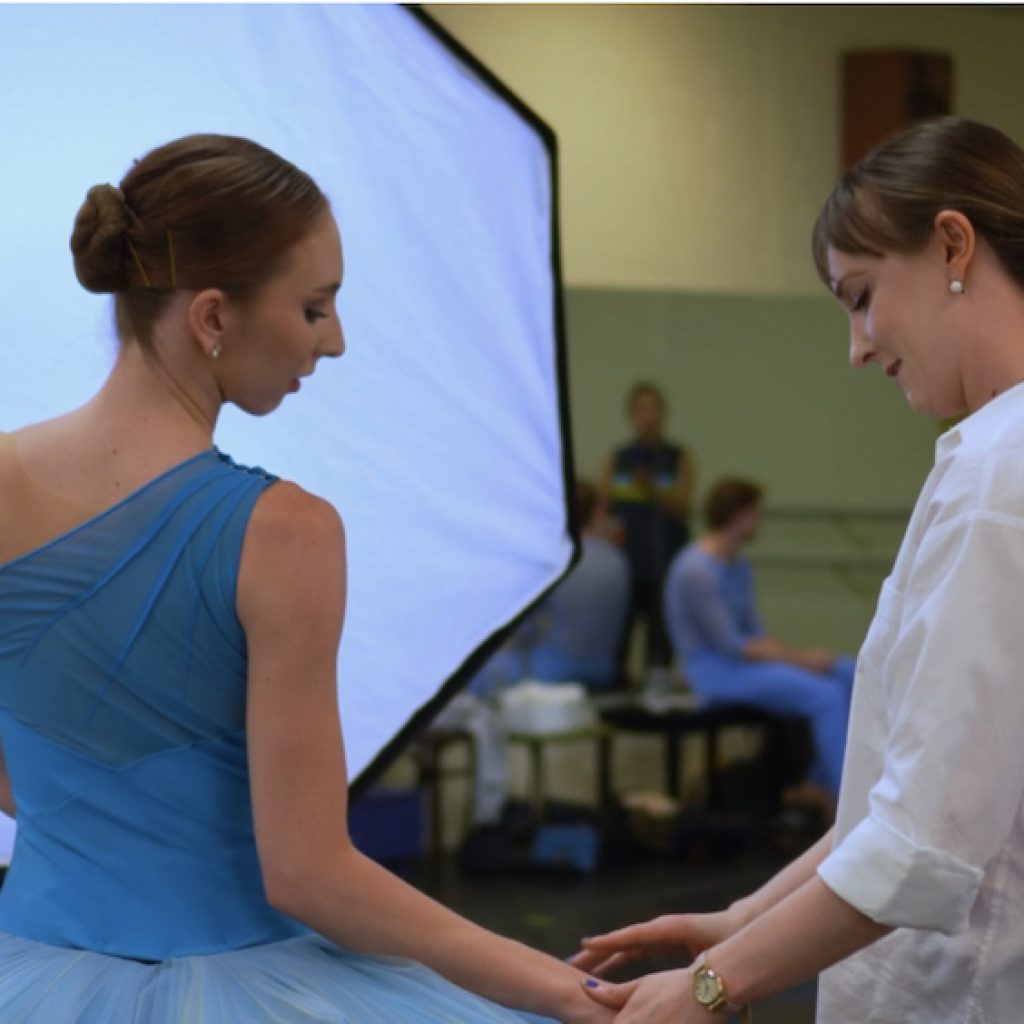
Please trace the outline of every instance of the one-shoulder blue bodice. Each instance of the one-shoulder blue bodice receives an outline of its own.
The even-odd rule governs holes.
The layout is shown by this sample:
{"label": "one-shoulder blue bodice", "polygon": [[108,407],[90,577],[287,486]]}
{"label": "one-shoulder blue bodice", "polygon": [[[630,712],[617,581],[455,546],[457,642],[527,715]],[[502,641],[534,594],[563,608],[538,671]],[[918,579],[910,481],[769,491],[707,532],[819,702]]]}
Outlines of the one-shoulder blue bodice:
{"label": "one-shoulder blue bodice", "polygon": [[308,930],[272,909],[265,899],[254,840],[245,741],[246,643],[234,604],[243,535],[255,501],[276,478],[209,450],[176,466],[109,510],[33,552],[0,566],[0,736],[17,807],[18,831],[13,860],[0,896],[0,930],[48,944],[152,960],[235,949],[306,934]]}

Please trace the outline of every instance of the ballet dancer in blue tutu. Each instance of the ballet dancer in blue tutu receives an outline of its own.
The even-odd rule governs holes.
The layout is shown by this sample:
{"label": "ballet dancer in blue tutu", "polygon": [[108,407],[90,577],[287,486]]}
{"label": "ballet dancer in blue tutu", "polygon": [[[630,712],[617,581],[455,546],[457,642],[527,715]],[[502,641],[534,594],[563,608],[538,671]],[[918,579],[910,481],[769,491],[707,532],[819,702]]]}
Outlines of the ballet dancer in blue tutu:
{"label": "ballet dancer in blue tutu", "polygon": [[325,359],[345,350],[335,299],[342,280],[342,250],[328,202],[309,176],[265,148],[244,139],[206,134],[167,143],[137,162],[118,187],[99,185],[89,191],[70,238],[76,274],[88,291],[114,294],[121,345],[115,365],[96,397],[77,410],[0,437],[0,803],[19,822],[14,858],[0,896],[0,1019],[7,1024],[447,1024],[521,1021],[532,1015],[581,1024],[610,1021],[613,1013],[587,999],[577,969],[472,925],[361,856],[346,834],[345,765],[334,675],[346,595],[344,528],[335,508],[292,483],[235,463],[212,445],[214,429],[225,402],[256,415],[270,413]]}

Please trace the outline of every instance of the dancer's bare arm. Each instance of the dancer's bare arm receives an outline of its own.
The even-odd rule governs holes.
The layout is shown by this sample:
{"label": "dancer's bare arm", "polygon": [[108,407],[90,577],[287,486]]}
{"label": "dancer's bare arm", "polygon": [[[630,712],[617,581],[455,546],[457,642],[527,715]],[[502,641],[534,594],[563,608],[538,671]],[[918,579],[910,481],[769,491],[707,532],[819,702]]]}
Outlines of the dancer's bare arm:
{"label": "dancer's bare arm", "polygon": [[[354,849],[348,834],[346,772],[337,704],[336,659],[345,609],[345,543],[342,523],[332,507],[291,484],[277,483],[259,499],[247,532],[240,571],[238,608],[248,641],[249,669],[247,724],[255,829],[266,892],[270,903],[350,950],[415,959],[458,984],[495,1001],[568,1021],[610,1021],[612,1013],[586,999],[580,988],[581,973],[566,964],[468,922],[390,874]],[[351,683],[372,687],[372,678]]]}

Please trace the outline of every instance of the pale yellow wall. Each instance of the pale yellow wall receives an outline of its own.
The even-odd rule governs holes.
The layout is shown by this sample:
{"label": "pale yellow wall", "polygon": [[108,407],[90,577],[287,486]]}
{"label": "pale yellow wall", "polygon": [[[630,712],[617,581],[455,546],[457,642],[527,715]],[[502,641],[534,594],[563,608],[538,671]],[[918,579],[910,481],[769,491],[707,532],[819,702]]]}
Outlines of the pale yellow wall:
{"label": "pale yellow wall", "polygon": [[548,5],[428,5],[431,13],[555,128],[561,148],[564,258],[567,284],[584,286],[801,295],[818,289],[807,255],[809,229],[838,168],[840,52],[848,48],[913,47],[948,51],[955,58],[955,112],[989,121],[1024,139],[1024,13],[971,7]]}
{"label": "pale yellow wall", "polygon": [[[839,169],[839,54],[851,48],[911,47],[951,52],[955,62],[955,112],[992,122],[1024,142],[1024,13],[971,8],[432,5],[427,9],[546,120],[558,134],[562,167],[563,241],[574,447],[578,471],[593,476],[604,453],[626,434],[621,398],[632,380],[657,380],[671,403],[670,433],[696,452],[700,492],[723,473],[751,476],[767,485],[769,506],[815,506],[827,509],[909,509],[928,470],[938,426],[912,412],[892,382],[877,373],[853,373],[846,364],[846,319],[812,275],[807,242],[813,220]],[[789,643],[856,651],[872,614],[885,566],[788,568],[757,566],[759,601],[767,626]],[[842,521],[768,523],[758,546],[762,556],[890,556],[903,528],[898,521],[875,525]],[[661,783],[660,746],[651,740],[618,740],[616,781],[625,788],[658,789]],[[556,794],[586,800],[594,789],[589,751],[568,748],[551,752],[548,775]],[[448,795],[449,839],[457,836],[466,797],[454,785]],[[527,792],[522,750],[513,752],[513,790]]]}

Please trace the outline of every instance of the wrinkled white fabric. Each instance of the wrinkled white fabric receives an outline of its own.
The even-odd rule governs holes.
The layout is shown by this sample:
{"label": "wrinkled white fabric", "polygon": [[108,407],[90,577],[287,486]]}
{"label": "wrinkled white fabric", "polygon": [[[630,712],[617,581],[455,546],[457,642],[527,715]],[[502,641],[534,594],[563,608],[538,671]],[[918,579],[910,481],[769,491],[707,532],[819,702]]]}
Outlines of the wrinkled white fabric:
{"label": "wrinkled white fabric", "polygon": [[818,874],[833,891],[873,919],[898,928],[892,935],[827,971],[820,980],[818,1018],[820,1024],[1012,1024],[1024,1020],[1024,480],[1024,384],[995,399],[938,440],[936,464],[925,485],[859,659],[834,847]]}

